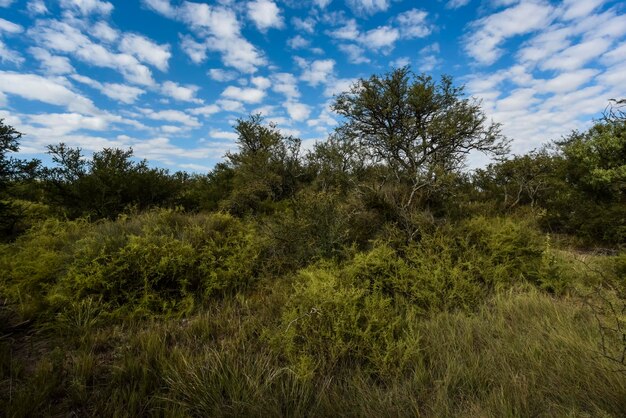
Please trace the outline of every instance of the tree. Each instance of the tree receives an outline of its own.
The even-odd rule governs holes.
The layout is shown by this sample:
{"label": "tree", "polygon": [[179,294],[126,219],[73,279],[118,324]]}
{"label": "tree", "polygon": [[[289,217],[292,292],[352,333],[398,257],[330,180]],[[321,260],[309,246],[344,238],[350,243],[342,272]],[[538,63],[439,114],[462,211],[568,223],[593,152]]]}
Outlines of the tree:
{"label": "tree", "polygon": [[561,158],[555,155],[550,154],[547,149],[536,150],[524,155],[518,156],[489,165],[486,169],[479,169],[474,174],[474,183],[485,193],[500,202],[505,209],[512,209],[520,205],[529,204],[532,208],[541,200],[545,200],[545,195],[558,187],[555,183],[562,183],[558,178]]}
{"label": "tree", "polygon": [[463,87],[455,87],[451,78],[444,75],[438,84],[429,76],[413,74],[407,66],[381,76],[374,75],[368,79],[362,79],[336,98],[332,108],[346,119],[339,129],[346,141],[356,140],[367,154],[371,165],[383,166],[378,171],[381,177],[375,188],[371,188],[370,192],[382,196],[388,207],[394,209],[396,221],[407,232],[409,241],[415,238],[422,215],[415,213],[420,205],[430,207],[429,200],[436,200],[435,204],[442,207],[446,195],[450,194],[458,172],[470,152],[481,152],[497,156],[502,155],[508,151],[508,143],[501,134],[499,125],[488,121],[478,101],[464,96]]}
{"label": "tree", "polygon": [[238,213],[259,209],[263,202],[274,202],[295,195],[298,179],[301,174],[301,165],[299,157],[301,140],[290,136],[283,135],[275,124],[264,125],[261,115],[254,115],[246,119],[239,119],[234,127],[238,135],[237,143],[239,150],[235,153],[227,153],[226,157],[230,166],[234,170],[232,182],[233,191],[226,204],[231,211]]}
{"label": "tree", "polygon": [[106,148],[93,154],[91,160],[83,158],[81,148],[71,148],[62,143],[48,148],[56,167],[45,170],[45,176],[49,201],[62,208],[69,217],[88,216],[95,218],[114,218],[130,206],[140,209],[170,204],[181,189],[181,179],[169,175],[168,171],[163,169],[149,168],[146,160],[133,161],[133,149],[126,150]]}
{"label": "tree", "polygon": [[431,77],[423,75],[415,76],[406,66],[382,76],[375,75],[367,79],[361,79],[347,92],[340,94],[336,99],[332,109],[346,118],[342,130],[357,139],[375,161],[382,161],[390,168],[396,177],[410,181],[415,188],[424,187],[432,182],[437,171],[449,172],[462,166],[468,154],[475,151],[496,155],[501,155],[508,151],[507,142],[501,134],[499,124],[487,123],[487,118],[476,100],[464,98],[463,87],[455,87],[450,77],[444,75],[439,83],[435,83]]}
{"label": "tree", "polygon": [[18,181],[25,182],[36,177],[40,167],[40,161],[35,159],[31,160],[25,160],[19,159],[9,156],[10,153],[14,153],[19,151],[19,140],[24,136],[13,127],[4,123],[4,119],[0,119],[0,237],[5,238],[15,233],[14,228],[21,216],[18,209],[14,204],[11,186]]}

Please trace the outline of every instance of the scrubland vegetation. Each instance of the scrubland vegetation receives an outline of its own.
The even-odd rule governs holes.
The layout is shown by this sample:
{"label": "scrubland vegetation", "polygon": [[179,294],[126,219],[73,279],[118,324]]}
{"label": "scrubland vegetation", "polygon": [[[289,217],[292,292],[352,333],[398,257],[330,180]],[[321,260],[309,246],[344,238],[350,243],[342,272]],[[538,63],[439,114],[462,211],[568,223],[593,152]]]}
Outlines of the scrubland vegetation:
{"label": "scrubland vegetation", "polygon": [[[626,123],[618,103],[586,132],[575,132],[527,155],[511,155],[498,125],[490,123],[478,104],[446,77],[438,82],[403,69],[365,79],[337,98],[334,107],[344,121],[328,140],[303,153],[298,139],[286,136],[256,115],[237,122],[238,148],[206,175],[173,174],[132,158],[132,150],[105,149],[86,159],[80,150],[61,144],[48,148],[55,164],[51,167],[10,156],[18,149],[20,134],[11,126],[0,124],[0,188],[3,243],[0,253],[0,416],[367,416],[482,417],[533,416],[619,417],[626,411],[626,251]],[[469,173],[463,166],[468,153],[479,151],[497,157],[492,165]]]}

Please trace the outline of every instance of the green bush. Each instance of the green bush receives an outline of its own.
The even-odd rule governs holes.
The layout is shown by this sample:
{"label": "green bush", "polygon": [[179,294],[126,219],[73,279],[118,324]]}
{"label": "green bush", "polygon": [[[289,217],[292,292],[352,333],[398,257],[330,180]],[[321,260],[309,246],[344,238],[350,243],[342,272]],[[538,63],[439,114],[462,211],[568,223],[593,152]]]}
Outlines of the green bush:
{"label": "green bush", "polygon": [[19,239],[0,260],[0,264],[7,273],[2,284],[2,291],[12,300],[26,306],[32,311],[60,310],[72,303],[91,298],[98,301],[110,311],[120,309],[132,312],[181,312],[191,309],[195,302],[240,289],[251,283],[256,275],[257,248],[253,239],[254,231],[243,222],[225,214],[187,216],[171,211],[155,211],[129,218],[90,224],[83,221],[48,221]]}
{"label": "green bush", "polygon": [[395,306],[391,298],[374,293],[341,279],[341,272],[331,268],[310,268],[299,273],[299,280],[294,289],[292,298],[288,301],[283,314],[280,328],[274,336],[274,343],[283,350],[297,375],[311,378],[316,371],[336,370],[346,367],[362,368],[372,373],[387,375],[403,363],[407,363],[418,350],[418,337],[406,334],[409,329],[408,322],[414,313]]}

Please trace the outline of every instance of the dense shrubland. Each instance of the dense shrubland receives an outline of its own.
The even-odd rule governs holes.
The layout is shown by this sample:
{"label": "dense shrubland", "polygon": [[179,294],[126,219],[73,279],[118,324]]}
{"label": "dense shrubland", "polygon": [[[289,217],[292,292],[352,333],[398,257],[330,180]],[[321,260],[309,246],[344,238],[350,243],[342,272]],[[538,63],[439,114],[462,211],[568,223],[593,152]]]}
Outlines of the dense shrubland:
{"label": "dense shrubland", "polygon": [[[364,80],[336,98],[334,107],[344,121],[328,140],[303,153],[300,142],[254,116],[237,122],[238,147],[206,175],[173,174],[133,159],[131,150],[104,149],[87,159],[81,151],[62,144],[49,147],[54,166],[13,158],[21,136],[13,127],[0,123],[0,211],[3,242],[0,246],[0,411],[6,416],[179,416],[620,416],[626,408],[626,375],[623,308],[626,297],[626,122],[618,108],[584,132],[576,132],[528,155],[510,156],[498,125],[489,123],[479,105],[446,77],[438,82],[405,69]],[[497,156],[492,165],[470,173],[462,166],[468,151]]]}

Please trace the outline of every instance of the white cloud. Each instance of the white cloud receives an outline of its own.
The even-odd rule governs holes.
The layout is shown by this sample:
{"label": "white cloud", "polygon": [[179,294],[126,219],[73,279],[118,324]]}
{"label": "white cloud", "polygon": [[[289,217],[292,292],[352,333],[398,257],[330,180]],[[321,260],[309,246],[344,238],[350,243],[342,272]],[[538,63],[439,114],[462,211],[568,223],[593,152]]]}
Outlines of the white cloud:
{"label": "white cloud", "polygon": [[562,73],[555,77],[546,81],[542,89],[549,92],[561,93],[570,92],[575,90],[592,80],[599,72],[598,70],[588,69],[584,69],[566,73]]}
{"label": "white cloud", "polygon": [[355,41],[359,38],[360,34],[356,21],[353,19],[349,19],[339,28],[329,32],[330,36],[336,39],[345,40]]}
{"label": "white cloud", "polygon": [[626,61],[626,41],[623,42],[611,50],[605,53],[602,57],[603,62],[608,64],[612,64]]}
{"label": "white cloud", "polygon": [[7,47],[1,39],[0,42],[0,62],[8,62],[13,63],[19,66],[24,62],[24,58],[22,57],[20,53]]}
{"label": "white cloud", "polygon": [[100,21],[91,27],[91,32],[94,36],[100,40],[107,42],[113,42],[117,40],[120,36],[119,31],[113,28],[103,21]]}
{"label": "white cloud", "polygon": [[446,8],[451,9],[456,9],[467,5],[472,0],[449,0],[446,4]]}
{"label": "white cloud", "polygon": [[57,81],[48,79],[34,74],[23,74],[12,72],[0,71],[0,92],[19,96],[25,99],[66,107],[70,111],[90,114],[97,113],[97,109],[91,100],[81,95],[74,92],[64,85]]}
{"label": "white cloud", "polygon": [[27,3],[27,9],[30,14],[34,15],[38,15],[47,14],[48,10],[43,0],[32,0]]}
{"label": "white cloud", "polygon": [[230,141],[234,141],[238,138],[238,134],[235,132],[230,131],[226,131],[214,129],[210,131],[209,136],[212,138],[229,140]]}
{"label": "white cloud", "polygon": [[426,20],[428,13],[422,10],[412,9],[398,15],[396,19],[399,25],[399,29],[402,37],[410,39],[413,38],[422,38],[428,36],[432,31],[431,27],[428,25]]}
{"label": "white cloud", "polygon": [[603,4],[607,0],[564,0],[562,7],[565,9],[563,14],[563,18],[567,20],[577,19],[586,16],[592,12],[597,8]]}
{"label": "white cloud", "polygon": [[299,102],[287,101],[283,105],[287,112],[290,118],[296,121],[302,121],[308,118],[311,112],[311,108],[307,105]]}
{"label": "white cloud", "polygon": [[396,59],[391,61],[390,62],[390,66],[393,68],[399,68],[404,67],[409,65],[411,61],[409,57],[400,57]]}
{"label": "white cloud", "polygon": [[300,97],[300,93],[298,89],[297,80],[292,74],[288,73],[276,73],[271,76],[273,84],[272,86],[272,90],[277,93],[282,94],[288,99],[292,99]]}
{"label": "white cloud", "polygon": [[199,64],[205,61],[207,57],[207,46],[203,43],[197,42],[192,36],[182,35],[181,38],[181,47],[185,53],[195,64]]}
{"label": "white cloud", "polygon": [[434,43],[421,49],[419,53],[418,64],[418,69],[422,72],[429,72],[436,68],[442,61],[438,55],[440,51],[440,47],[438,43]]}
{"label": "white cloud", "polygon": [[233,71],[224,70],[224,69],[215,68],[208,71],[208,75],[214,80],[220,82],[228,82],[233,80],[237,78],[237,74]]}
{"label": "white cloud", "polygon": [[265,92],[263,89],[255,88],[244,88],[233,86],[229,86],[222,92],[222,96],[228,99],[231,99],[247,103],[258,103],[262,101],[265,96]]}
{"label": "white cloud", "polygon": [[201,125],[196,118],[191,116],[184,112],[179,110],[172,110],[174,109],[156,111],[152,109],[139,109],[143,114],[150,119],[159,121],[174,122],[180,123],[186,126],[191,127],[198,127]]}
{"label": "white cloud", "polygon": [[167,71],[168,67],[168,62],[171,56],[169,44],[160,45],[143,36],[135,34],[125,34],[120,44],[120,50],[136,57],[141,61],[152,65],[162,71]]}
{"label": "white cloud", "polygon": [[221,109],[218,105],[214,104],[210,104],[212,105],[208,105],[192,109],[189,110],[189,112],[195,115],[209,116],[213,114],[217,113],[221,111]]}
{"label": "white cloud", "polygon": [[339,50],[345,54],[346,54],[347,58],[350,63],[355,64],[369,63],[370,59],[365,56],[365,50],[359,46],[354,44],[340,44],[338,47]]}
{"label": "white cloud", "polygon": [[[203,43],[207,50],[219,52],[225,65],[246,73],[254,73],[260,65],[264,65],[266,61],[262,53],[242,36],[240,24],[235,11],[222,6],[213,6],[203,3],[185,1],[178,7],[172,6],[168,0],[143,0],[144,5],[157,12],[167,17],[185,22],[200,36],[204,38]],[[187,52],[192,52],[192,59],[202,60],[204,51],[199,46],[187,42]]]}
{"label": "white cloud", "polygon": [[290,48],[295,49],[299,49],[308,47],[311,43],[300,35],[296,35],[296,36],[289,39],[288,38],[287,44]]}
{"label": "white cloud", "polygon": [[101,14],[106,15],[110,14],[113,9],[113,6],[110,2],[97,0],[60,0],[60,5],[64,8],[73,10],[80,13],[84,15],[95,14]]}
{"label": "white cloud", "polygon": [[150,69],[138,61],[134,56],[124,53],[115,53],[101,45],[93,42],[85,35],[76,28],[67,23],[54,20],[41,21],[28,31],[29,35],[42,46],[58,52],[72,54],[77,58],[91,65],[118,70],[129,82],[145,85],[154,85]]}
{"label": "white cloud", "polygon": [[322,9],[326,8],[331,2],[333,0],[313,0],[313,3],[317,6]]}
{"label": "white cloud", "polygon": [[251,80],[252,84],[253,84],[260,89],[264,90],[270,87],[271,86],[271,82],[269,78],[258,76],[256,77],[252,77]]}
{"label": "white cloud", "polygon": [[0,0],[0,7],[9,7],[14,1],[15,0]]}
{"label": "white cloud", "polygon": [[493,63],[502,55],[501,44],[509,38],[515,36],[533,32],[546,27],[552,21],[554,9],[547,2],[540,0],[528,0],[499,12],[480,19],[471,24],[472,31],[465,41],[464,47],[466,52],[479,63],[488,65]]}
{"label": "white cloud", "polygon": [[551,57],[540,65],[545,69],[568,70],[573,70],[579,68],[594,58],[601,55],[609,49],[611,41],[605,38],[594,38],[572,46]]}
{"label": "white cloud", "polygon": [[72,74],[71,78],[79,82],[98,90],[106,96],[114,100],[127,104],[134,103],[139,96],[145,93],[145,91],[136,87],[117,83],[103,83],[88,77],[77,74]]}
{"label": "white cloud", "polygon": [[226,99],[220,99],[215,103],[218,105],[223,109],[226,111],[237,112],[243,112],[246,110],[245,109],[242,103],[236,100]]}
{"label": "white cloud", "polygon": [[161,90],[162,94],[168,97],[170,97],[178,101],[185,101],[197,103],[202,103],[202,100],[195,97],[196,94],[199,88],[198,86],[190,85],[183,86],[171,81],[167,81],[161,85]]}
{"label": "white cloud", "polygon": [[301,61],[299,63],[304,70],[300,78],[313,86],[316,86],[321,83],[325,83],[332,74],[335,66],[335,61],[331,59],[326,59],[324,60],[315,60],[311,62]]}
{"label": "white cloud", "polygon": [[313,35],[315,28],[316,24],[316,20],[310,16],[304,19],[297,17],[292,18],[292,22],[293,26],[297,29],[308,33]]}
{"label": "white cloud", "polygon": [[5,32],[12,34],[15,34],[23,32],[24,28],[22,26],[1,18],[0,19],[0,31]]}
{"label": "white cloud", "polygon": [[74,73],[75,71],[68,58],[60,56],[55,56],[51,54],[45,49],[37,47],[32,47],[27,51],[38,60],[46,73],[57,75],[68,74]]}
{"label": "white cloud", "polygon": [[389,6],[389,0],[346,0],[346,2],[353,12],[360,15],[370,15],[379,12],[387,10]]}
{"label": "white cloud", "polygon": [[123,103],[130,104],[135,102],[139,96],[145,93],[145,91],[141,89],[136,87],[123,84],[115,83],[105,83],[101,91],[103,94],[112,99],[119,101]]}
{"label": "white cloud", "polygon": [[389,26],[382,26],[365,32],[360,39],[361,44],[370,48],[373,49],[393,48],[394,43],[399,39],[400,35],[398,30]]}
{"label": "white cloud", "polygon": [[280,9],[278,7],[272,0],[254,0],[247,3],[248,16],[260,31],[264,32],[271,28],[275,28],[279,29],[285,26],[284,24]]}
{"label": "white cloud", "polygon": [[324,93],[325,97],[330,97],[347,91],[357,82],[357,78],[343,78],[339,79],[334,79],[329,82],[326,86]]}

